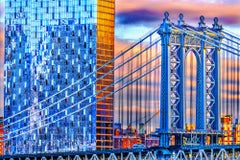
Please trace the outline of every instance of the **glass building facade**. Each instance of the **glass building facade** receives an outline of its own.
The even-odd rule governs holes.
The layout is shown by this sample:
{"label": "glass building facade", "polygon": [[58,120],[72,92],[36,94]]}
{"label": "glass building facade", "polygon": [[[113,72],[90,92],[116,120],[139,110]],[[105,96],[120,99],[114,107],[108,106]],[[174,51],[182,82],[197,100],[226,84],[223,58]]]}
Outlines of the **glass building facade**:
{"label": "glass building facade", "polygon": [[[100,91],[113,82],[113,73],[99,80],[97,79],[112,69],[114,64],[111,63],[99,70],[96,69],[114,57],[114,0],[5,0],[5,66],[4,70],[5,78],[4,100],[5,150],[5,154],[17,154],[32,153],[53,152],[76,151],[102,149],[110,149],[113,145],[113,97],[108,95],[113,91],[113,87],[109,87],[103,91]],[[102,100],[101,98],[107,96]]]}

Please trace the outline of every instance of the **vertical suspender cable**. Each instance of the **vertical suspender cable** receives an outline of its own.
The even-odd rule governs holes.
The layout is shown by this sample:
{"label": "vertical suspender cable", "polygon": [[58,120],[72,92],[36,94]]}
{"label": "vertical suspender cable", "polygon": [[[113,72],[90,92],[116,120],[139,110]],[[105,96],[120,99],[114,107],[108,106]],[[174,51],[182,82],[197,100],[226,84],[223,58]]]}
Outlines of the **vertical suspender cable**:
{"label": "vertical suspender cable", "polygon": [[[129,98],[130,112],[130,124],[132,124],[133,120],[132,122],[133,116],[133,94],[132,96],[133,92],[133,85],[135,85],[135,83],[132,83],[129,87],[130,92],[129,95],[130,93]],[[129,70],[130,68],[130,73],[132,73],[133,67],[133,61],[131,61],[129,65],[130,65]],[[130,79],[131,83],[133,79],[133,74],[131,74]],[[132,54],[130,55],[133,55],[133,51],[132,49]],[[134,128],[136,128],[135,126]]]}
{"label": "vertical suspender cable", "polygon": [[237,95],[238,97],[237,90],[237,59],[238,57],[234,55],[234,84],[235,82],[234,89],[234,95],[235,93],[234,98],[234,104],[235,112],[234,110],[235,116],[235,118],[239,117],[238,116],[237,112],[238,114],[237,109]]}
{"label": "vertical suspender cable", "polygon": [[[148,119],[149,123],[148,121],[149,127],[149,132],[150,134],[151,130],[152,119],[150,119],[152,114],[153,113],[154,113],[152,107],[152,77],[154,72],[153,72],[149,74],[149,79],[150,77],[149,84],[149,116],[150,122]],[[152,48],[154,47],[151,47],[150,50],[150,59],[152,59]],[[150,36],[150,46],[152,43],[152,36]],[[150,65],[150,69],[152,69],[152,63],[148,64]]]}
{"label": "vertical suspender cable", "polygon": [[[118,95],[118,105],[116,107],[118,110],[118,123],[122,122],[121,121],[121,92],[119,92]],[[115,70],[115,74],[117,71],[118,75],[117,80],[121,77],[121,70],[117,70],[116,72]],[[120,89],[121,86],[121,81],[118,86],[119,86]],[[122,64],[122,61],[121,62]],[[116,85],[115,86],[116,88]]]}
{"label": "vertical suspender cable", "polygon": [[[123,126],[121,126],[123,130],[124,121],[124,117],[123,119],[124,113],[124,109],[125,111],[124,104],[124,97],[123,99],[124,92],[124,88],[120,91],[121,97],[120,101],[121,99],[121,108],[120,106],[121,114],[121,124]],[[123,77],[124,71],[124,66],[123,64],[122,69],[120,67],[121,77],[119,77],[119,78]],[[121,59],[121,65],[124,61],[124,54]],[[121,81],[121,88],[123,86],[124,82],[123,78]]]}
{"label": "vertical suspender cable", "polygon": [[[233,88],[234,90],[233,85],[233,54],[231,54],[230,57],[230,62],[229,60],[230,64],[229,62],[230,67],[229,65],[230,69],[230,80],[229,80],[231,88],[229,89],[231,90],[230,94],[231,92],[230,97],[231,97],[230,99],[231,105],[231,109],[230,107],[231,111],[231,115],[233,119],[234,118],[233,111],[234,109],[233,104],[234,106],[233,101],[234,96],[234,92]],[[231,41],[230,46],[232,46],[232,42]]]}
{"label": "vertical suspender cable", "polygon": [[222,88],[223,95],[222,93],[223,105],[223,114],[226,115],[227,113],[227,53],[225,50],[223,53],[223,59],[224,65],[223,70],[222,74],[223,72],[222,79],[222,83],[223,89]]}
{"label": "vertical suspender cable", "polygon": [[[158,104],[157,109],[159,111],[159,115],[157,121],[158,119],[159,125],[160,123],[160,109],[161,105],[160,107],[161,102],[160,104],[161,90],[161,86],[160,88],[161,84],[160,86],[161,82],[161,76],[160,78],[161,74],[161,67],[159,67],[157,71],[158,71],[157,74],[158,72],[157,76],[157,80],[158,84],[157,82],[158,86],[156,87],[157,89],[157,101],[158,99],[157,103],[158,101],[157,106]],[[157,45],[157,51],[158,51],[157,53],[161,55],[162,53],[160,52],[161,48],[160,42],[158,47]],[[157,62],[158,62],[159,66],[161,63],[161,59],[159,58]]]}
{"label": "vertical suspender cable", "polygon": [[236,102],[236,95],[237,97],[236,90],[236,57],[237,56],[233,55],[233,61],[232,59],[233,63],[232,62],[233,66],[233,106],[234,120],[234,122],[237,117],[236,116],[237,111]]}
{"label": "vertical suspender cable", "polygon": [[223,89],[224,83],[223,79],[223,75],[225,71],[224,70],[225,65],[224,61],[225,63],[224,58],[224,51],[221,50],[220,59],[220,65],[221,63],[220,68],[221,73],[220,76],[220,91],[221,95],[220,93],[221,98],[220,96],[221,109],[219,110],[221,110],[220,117],[224,112],[224,104]]}
{"label": "vertical suspender cable", "polygon": [[[239,111],[239,100],[240,94],[239,94],[240,92],[239,79],[240,81],[239,76],[240,75],[239,72],[240,70],[239,69],[240,65],[239,67],[239,58],[237,55],[237,115],[235,116],[239,117],[240,116]],[[239,46],[238,44],[238,48],[239,50]]]}
{"label": "vertical suspender cable", "polygon": [[238,117],[237,104],[238,93],[237,86],[238,88],[237,83],[237,60],[238,58],[235,54],[234,57],[234,85],[235,83],[234,88],[234,109],[235,119]]}
{"label": "vertical suspender cable", "polygon": [[[126,87],[127,92],[125,96],[127,97],[125,97],[127,101],[126,103],[128,104],[126,104],[127,108],[127,111],[126,109],[127,113],[127,125],[130,125],[130,116],[132,116],[128,114],[130,114],[129,110],[130,112],[129,101],[129,86]],[[125,67],[126,71],[127,75],[129,72],[129,61],[126,65],[126,69]],[[130,77],[126,78],[127,84],[129,82],[129,78]]]}
{"label": "vertical suspender cable", "polygon": [[[138,87],[139,83],[139,81],[136,81],[136,92],[135,90],[136,97],[135,95],[136,99],[135,100],[136,108],[133,109],[137,110],[135,112],[136,121],[135,122],[136,130],[139,131],[138,126],[138,122],[139,124],[138,119],[138,110],[137,109],[139,105],[138,95],[139,97],[138,92],[139,90],[138,89],[139,85]],[[139,65],[139,57],[137,57],[136,67],[140,66]],[[136,76],[138,79],[139,75],[139,72],[136,72]],[[139,45],[139,47],[141,53],[141,49]]]}
{"label": "vertical suspender cable", "polygon": [[229,111],[229,104],[230,94],[229,87],[230,89],[229,84],[229,75],[230,77],[229,72],[229,54],[226,53],[227,67],[227,78],[226,76],[227,80],[226,78],[227,82],[227,105],[226,103],[227,110],[227,114],[228,116],[230,112]]}
{"label": "vertical suspender cable", "polygon": [[[142,94],[143,88],[142,90],[143,85],[141,84],[143,84],[143,80],[141,78],[140,81],[140,92],[139,99],[140,97],[139,101],[140,107],[139,105],[140,110],[139,108],[140,113],[139,118],[140,116],[140,120],[139,123],[142,123],[142,118],[141,120],[142,114],[142,101],[143,97],[142,99]],[[140,56],[140,65],[143,64],[142,59],[142,58],[144,54],[143,52]],[[140,43],[140,51],[142,51],[142,43]],[[143,72],[141,71],[144,69],[140,69],[140,76],[141,76]]]}
{"label": "vertical suspender cable", "polygon": [[[145,116],[144,120],[145,118],[144,122],[146,130],[146,134],[148,130],[148,127],[146,123],[148,118],[148,116],[147,116],[149,111],[148,110],[148,105],[147,107],[148,103],[147,104],[148,100],[148,97],[147,92],[148,88],[147,84],[148,86],[147,80],[148,82],[148,77],[149,75],[145,77],[144,80],[145,80],[144,87],[144,106],[145,114],[144,118]],[[145,53],[145,60],[148,61],[148,49]],[[150,67],[146,66],[146,70],[150,69],[148,68]]]}
{"label": "vertical suspender cable", "polygon": [[193,107],[194,109],[193,104],[193,54],[194,53],[190,54],[190,124],[193,124]]}
{"label": "vertical suspender cable", "polygon": [[[154,88],[152,89],[154,89],[153,94],[154,104],[153,102],[154,112],[157,112],[158,110],[159,105],[158,104],[157,102],[158,98],[158,87],[159,87],[161,86],[156,84],[158,84],[158,79],[159,71],[158,73],[159,69],[157,69],[154,73],[154,77],[155,83],[153,85]],[[157,54],[153,56],[155,56],[159,53],[158,48],[158,43],[155,48],[155,52],[153,53]],[[155,127],[157,127],[156,125],[157,123],[156,119],[157,121],[157,116],[153,119],[156,121],[153,121]],[[159,58],[155,63],[155,65],[158,64],[159,60]]]}
{"label": "vertical suspender cable", "polygon": [[[158,95],[157,99],[159,100],[158,105],[159,103],[159,107],[158,110],[159,108],[159,113],[161,113],[161,97],[160,99],[161,95],[161,88],[162,90],[161,86],[162,80],[161,82],[161,77],[160,76],[162,75],[161,68],[161,66],[158,70],[159,75],[158,76],[157,78],[159,83],[159,86],[157,87]],[[162,47],[159,43],[158,49],[159,48],[158,50],[162,56],[161,48],[162,50],[161,46]],[[159,114],[159,125],[161,122],[161,118],[160,115],[162,114]],[[160,58],[158,60],[159,64],[162,64],[162,62]]]}

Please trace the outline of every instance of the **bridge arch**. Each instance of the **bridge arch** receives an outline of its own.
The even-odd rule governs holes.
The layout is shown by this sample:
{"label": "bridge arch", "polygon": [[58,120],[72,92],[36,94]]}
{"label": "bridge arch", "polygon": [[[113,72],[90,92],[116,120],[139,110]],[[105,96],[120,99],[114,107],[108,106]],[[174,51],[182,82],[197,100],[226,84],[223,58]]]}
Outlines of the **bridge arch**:
{"label": "bridge arch", "polygon": [[184,128],[187,129],[191,129],[195,128],[196,124],[196,102],[197,96],[196,98],[197,88],[197,84],[199,76],[197,73],[198,67],[201,67],[199,66],[200,60],[199,53],[193,48],[190,49],[186,51],[183,62],[184,68],[184,76],[183,74],[184,81],[183,79],[184,85],[184,103],[185,105],[183,106],[185,111],[185,113],[183,113],[185,116],[184,122],[186,124]]}
{"label": "bridge arch", "polygon": [[195,58],[196,56],[197,63],[201,64],[200,63],[201,61],[200,57],[201,59],[199,51],[197,51],[197,49],[193,47],[188,48],[190,47],[186,48],[184,56],[184,60],[186,61],[186,57],[190,54],[192,54],[190,53],[194,54]]}

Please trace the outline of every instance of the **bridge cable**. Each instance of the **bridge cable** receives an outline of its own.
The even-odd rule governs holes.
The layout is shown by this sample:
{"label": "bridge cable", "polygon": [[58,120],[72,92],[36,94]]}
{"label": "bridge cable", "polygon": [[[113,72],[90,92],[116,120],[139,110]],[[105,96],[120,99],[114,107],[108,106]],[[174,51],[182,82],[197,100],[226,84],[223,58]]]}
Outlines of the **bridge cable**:
{"label": "bridge cable", "polygon": [[229,115],[230,111],[229,110],[230,108],[229,103],[230,105],[229,100],[231,102],[230,98],[231,94],[230,96],[231,93],[228,92],[230,92],[229,87],[230,89],[229,82],[229,75],[230,75],[229,71],[230,73],[229,68],[229,54],[226,54],[227,58],[226,56],[227,65],[226,69],[227,67],[227,73],[226,71],[227,75],[227,79],[226,77],[227,85],[227,105],[226,103],[227,107],[226,105],[227,109],[227,115]]}
{"label": "bridge cable", "polygon": [[194,116],[193,111],[193,56],[194,55],[190,54],[190,124],[193,124],[193,114]]}
{"label": "bridge cable", "polygon": [[[198,36],[193,35],[195,34],[189,33],[189,32],[178,27],[173,26],[175,27],[173,28],[177,28],[175,29],[180,30],[185,33],[196,38],[197,39],[206,41],[206,43],[207,43],[213,46],[218,47],[225,51],[226,53],[229,52],[237,56],[239,56],[239,54],[234,52],[228,49],[237,50],[235,51],[239,52],[239,48],[237,48],[237,49],[233,47],[228,45],[229,44],[223,43],[221,43],[220,44],[224,45],[224,46],[228,48],[224,48],[223,46],[218,46],[215,44],[211,42],[207,41],[206,40]],[[210,37],[209,37],[205,35],[203,35],[209,39],[212,39],[210,40],[220,43],[220,42],[215,40]],[[228,55],[230,54],[226,54],[227,58],[226,56],[227,66],[228,68]],[[194,32],[198,34],[200,34],[195,31]],[[227,72],[227,77],[229,76]],[[227,107],[226,107],[227,109],[229,108]],[[228,84],[228,82],[226,83]],[[228,89],[228,85],[227,86]],[[228,99],[227,100],[228,102]]]}
{"label": "bridge cable", "polygon": [[[133,57],[132,57],[129,59],[125,61],[121,64],[117,66],[112,70],[111,70],[104,75],[106,75],[117,69],[118,69],[122,66],[128,62],[132,61],[135,57],[137,57],[142,54],[145,50],[149,49],[151,47],[148,47],[146,48],[141,52],[137,54]],[[44,110],[48,109],[49,107],[54,105],[63,100],[65,100],[66,97],[63,98],[59,100],[59,101],[52,104],[47,107],[46,107],[42,109],[41,110],[41,111]],[[70,97],[75,94],[79,92],[79,90],[77,90],[77,91],[69,95],[68,97]],[[159,39],[155,41],[152,45],[155,45],[161,40]],[[34,115],[29,115],[31,116],[27,116],[22,119],[24,119],[32,116]],[[85,88],[91,85],[92,84],[89,84],[84,87]],[[92,82],[93,85],[95,82]],[[10,124],[6,125],[9,126],[10,126]],[[101,80],[101,77],[100,78]]]}
{"label": "bridge cable", "polygon": [[41,101],[34,104],[33,105],[26,108],[22,110],[15,114],[8,117],[4,118],[3,122],[5,122],[9,119],[21,114],[21,113],[25,113],[23,112],[28,111],[33,108],[44,102],[45,102],[56,96],[60,93],[67,90],[68,89],[74,85],[77,84],[83,80],[95,74],[96,72],[105,67],[109,64],[113,62],[117,59],[122,56],[126,53],[132,49],[140,43],[142,42],[150,36],[151,36],[159,29],[155,29],[149,33],[141,38],[140,39],[137,43],[135,43],[132,45],[127,49],[122,52],[115,57],[110,60],[98,68],[94,70],[89,74],[85,76],[73,83],[59,91]]}
{"label": "bridge cable", "polygon": [[[11,131],[13,132],[9,132],[9,133],[16,132],[23,129],[27,128],[29,126],[26,126],[17,130]],[[141,68],[144,68],[142,67],[147,66],[147,64],[152,62],[156,60],[156,58],[153,59],[149,62],[144,65],[143,64]],[[74,92],[68,96],[69,98],[70,97],[79,92],[79,90],[75,92]],[[153,45],[158,44],[156,43],[160,41],[161,40],[157,40],[157,41],[153,43]],[[43,110],[50,108],[48,107],[50,106],[47,107],[41,110]],[[82,99],[84,100],[80,100],[84,102],[86,100]],[[117,68],[119,68],[117,67],[115,68],[113,69],[115,70]],[[64,100],[66,97],[65,97],[61,100]],[[121,80],[117,80],[117,82],[119,81]],[[96,82],[91,83],[93,84]],[[86,85],[88,86],[91,84]],[[58,102],[53,103],[55,104]],[[124,64],[126,62],[125,60]],[[106,90],[105,88],[107,87],[103,88]],[[32,116],[31,114],[30,118]],[[123,78],[122,81],[124,80]],[[56,113],[53,115],[54,116]]]}
{"label": "bridge cable", "polygon": [[[240,50],[231,46],[230,45],[223,42],[220,42],[220,41],[208,36],[204,34],[202,34],[198,32],[197,31],[190,28],[186,28],[189,29],[187,30],[185,30],[177,26],[174,26],[172,27],[178,30],[182,30],[181,31],[186,33],[187,32],[187,34],[196,38],[197,38],[196,35],[193,34],[196,33],[194,34],[198,34],[200,36],[206,37],[207,39],[202,39],[201,37],[197,37],[201,39],[199,40],[202,40],[208,43],[209,44],[213,45],[211,46],[220,47],[215,44],[206,40],[210,39],[208,40],[210,40],[219,44],[224,45],[224,46],[229,48],[238,52],[240,52]],[[240,56],[240,54],[232,52],[233,51],[227,50],[233,54]],[[190,33],[188,32],[188,30],[189,30],[193,31],[195,33],[192,33]],[[226,48],[221,48],[224,49]]]}
{"label": "bridge cable", "polygon": [[[240,75],[239,72],[240,72],[239,68],[240,66],[239,61],[239,57],[237,57],[237,117],[240,117],[239,111],[240,113],[239,108],[240,103],[239,105],[240,91],[240,85],[239,80],[240,82],[239,75]],[[238,50],[239,48],[240,44],[239,46],[238,44]]]}
{"label": "bridge cable", "polygon": [[[141,69],[146,66],[160,57],[160,55],[156,57],[149,62],[148,62],[137,69],[135,69],[133,73],[129,73],[129,74],[119,80],[118,80],[113,84],[115,84],[123,80],[130,75]],[[68,109],[72,107],[68,107],[63,110],[58,112],[53,115],[51,115],[51,116],[44,119],[41,121],[45,121],[45,120],[50,118]],[[110,87],[108,86],[104,88],[96,94],[96,95],[100,93],[101,93],[101,91],[105,90]],[[83,102],[84,102],[86,98],[82,100],[80,101]],[[14,132],[18,131],[19,130],[15,130]],[[25,128],[21,128],[21,129],[25,129],[27,126]],[[69,98],[71,96],[70,94]],[[91,98],[93,96],[92,94]],[[113,85],[112,83],[111,85]]]}
{"label": "bridge cable", "polygon": [[[7,128],[5,127],[10,126],[17,123],[22,121],[23,120],[27,118],[35,115],[39,113],[43,110],[47,109],[55,105],[64,100],[65,100],[66,97],[62,98],[50,105],[42,109],[41,109],[36,112],[35,112],[31,115],[26,116],[19,119],[18,120],[5,125],[2,127],[0,127],[1,128]],[[112,70],[109,71],[100,77],[95,80],[94,82],[96,82],[104,77],[118,69],[128,63],[132,60],[137,57],[141,54],[145,51],[149,49],[150,48],[152,47],[150,46],[146,47],[143,51],[143,52],[140,52],[129,59],[128,59],[121,64],[117,66]],[[76,92],[78,92],[85,89],[92,84],[87,84],[89,85],[86,85],[79,90]],[[161,39],[158,39],[154,41],[153,45],[157,44],[160,40]],[[96,72],[94,71],[89,74],[90,75],[91,75]],[[75,85],[76,83],[76,82],[74,83]],[[81,82],[79,81],[78,81],[77,82]],[[50,99],[49,97],[48,99]]]}
{"label": "bridge cable", "polygon": [[[231,36],[230,35],[230,34],[225,33],[227,32],[221,31],[220,33],[216,32],[211,29],[206,28],[206,30],[220,37],[232,42],[236,44],[237,45],[239,45],[240,43],[239,44],[240,41],[239,40],[235,41],[231,38],[235,38]],[[230,36],[230,38],[228,37]]]}
{"label": "bridge cable", "polygon": [[[226,29],[225,28],[222,32],[227,35],[233,38],[238,40],[239,41],[240,41],[240,37],[239,39],[240,35],[237,34],[230,31]],[[225,30],[227,31],[224,31]]]}
{"label": "bridge cable", "polygon": [[[172,27],[175,28],[180,31],[181,31],[186,34],[190,36],[192,36],[197,39],[200,40],[204,41],[209,44],[215,47],[217,47],[223,50],[227,51],[232,54],[239,56],[240,56],[240,54],[236,53],[232,51],[227,48],[223,48],[223,46],[219,46],[211,42],[207,41],[207,40],[202,38],[198,36],[193,34],[194,33],[189,33],[188,31],[175,26]],[[228,45],[224,43],[220,43],[220,41],[215,41],[217,40],[212,39],[209,37],[205,35],[201,35],[205,37],[206,37],[211,40],[214,41],[218,42],[219,44],[223,44],[224,46],[229,47],[232,49],[237,50],[235,51],[240,52],[240,50],[236,49],[237,48],[233,48],[230,46],[226,46]],[[200,33],[195,32],[195,33],[200,34]]]}
{"label": "bridge cable", "polygon": [[[38,129],[41,128],[48,126],[51,124],[52,124],[65,118],[70,116],[71,115],[89,107],[104,99],[109,96],[113,95],[113,94],[118,92],[129,85],[134,83],[136,81],[144,77],[155,70],[161,66],[161,64],[160,64],[156,66],[150,70],[143,74],[139,77],[134,79],[133,81],[129,82],[120,88],[116,90],[115,91],[108,94],[101,98],[96,100],[96,102],[93,102],[84,107],[77,110],[67,115],[61,117],[40,127],[31,128],[30,130],[23,132],[12,137],[2,140],[0,140],[0,142],[4,142],[10,140],[10,139],[18,137],[27,133],[31,133],[30,132]],[[60,112],[64,111],[77,105],[78,104],[82,103],[80,102],[77,103],[72,105],[73,106],[68,107],[61,111]],[[156,57],[156,59],[160,57],[160,55]],[[148,62],[146,65],[149,64]],[[129,75],[130,74],[126,75],[129,76]],[[127,76],[123,77],[126,78],[126,77]],[[141,68],[143,67],[142,65]],[[113,86],[115,83],[114,81],[114,83]],[[131,74],[133,74],[132,72]]]}

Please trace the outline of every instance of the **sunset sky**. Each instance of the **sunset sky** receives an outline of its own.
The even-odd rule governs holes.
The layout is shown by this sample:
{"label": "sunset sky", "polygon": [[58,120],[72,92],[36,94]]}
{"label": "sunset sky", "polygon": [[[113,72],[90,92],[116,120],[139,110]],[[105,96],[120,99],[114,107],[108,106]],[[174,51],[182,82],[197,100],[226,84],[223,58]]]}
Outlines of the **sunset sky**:
{"label": "sunset sky", "polygon": [[[116,54],[125,48],[131,43],[136,41],[145,34],[155,28],[159,26],[162,22],[164,12],[167,11],[170,13],[170,20],[176,23],[178,18],[179,12],[184,14],[185,23],[197,26],[201,15],[205,15],[207,26],[212,26],[214,16],[215,17],[219,17],[219,23],[223,25],[223,28],[240,35],[240,0],[116,0],[115,39],[115,52]],[[0,43],[1,50],[0,51],[0,67],[3,68],[3,55],[4,55],[3,48],[3,28],[1,28]],[[3,69],[0,72],[0,89],[1,93],[0,102],[0,106],[3,106]],[[0,0],[0,25],[3,26],[4,18],[4,0]]]}
{"label": "sunset sky", "polygon": [[[202,14],[205,18],[206,26],[212,27],[214,17],[219,17],[219,24],[223,26],[223,28],[229,31],[236,33],[240,35],[240,0],[116,0],[116,8],[115,31],[115,53],[116,55],[120,52],[125,49],[131,44],[135,42],[150,31],[157,27],[159,27],[162,22],[163,16],[165,11],[168,11],[170,15],[170,20],[175,23],[177,23],[179,14],[182,13],[184,14],[184,19],[186,24],[189,24],[197,27],[199,22],[199,18]],[[186,103],[187,113],[193,113],[188,115],[196,115],[194,108],[191,112],[188,107],[195,104],[190,102],[189,95]],[[186,117],[186,123],[190,123],[190,116]],[[193,97],[192,101],[196,100],[194,97],[196,94],[193,89]],[[195,116],[193,116],[193,121],[195,121]],[[128,113],[124,113],[125,116]],[[228,105],[230,106],[230,102]]]}
{"label": "sunset sky", "polygon": [[126,43],[135,41],[154,28],[158,27],[162,22],[164,12],[167,11],[170,13],[170,17],[171,21],[176,23],[178,18],[179,13],[184,13],[184,18],[186,23],[191,25],[198,26],[199,18],[202,14],[205,16],[207,26],[212,26],[214,16],[215,17],[219,17],[219,23],[223,25],[223,28],[227,29],[233,32],[240,34],[240,0],[116,0],[116,18],[115,31],[116,43],[115,47],[117,52],[123,49]]}

